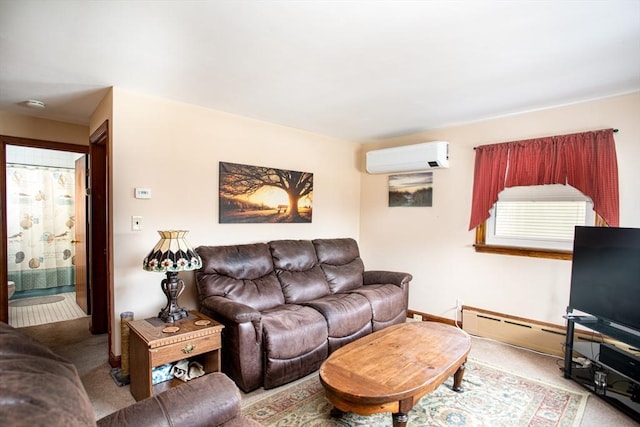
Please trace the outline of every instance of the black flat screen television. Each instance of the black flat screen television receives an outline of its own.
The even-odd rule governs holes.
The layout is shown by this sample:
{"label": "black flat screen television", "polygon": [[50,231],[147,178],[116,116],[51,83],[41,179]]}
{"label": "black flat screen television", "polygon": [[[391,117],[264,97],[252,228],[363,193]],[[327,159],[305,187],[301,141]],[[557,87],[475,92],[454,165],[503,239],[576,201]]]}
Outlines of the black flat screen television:
{"label": "black flat screen television", "polygon": [[578,310],[597,317],[603,321],[627,327],[640,332],[640,228],[590,227],[577,226],[575,230],[569,307],[567,311]]}

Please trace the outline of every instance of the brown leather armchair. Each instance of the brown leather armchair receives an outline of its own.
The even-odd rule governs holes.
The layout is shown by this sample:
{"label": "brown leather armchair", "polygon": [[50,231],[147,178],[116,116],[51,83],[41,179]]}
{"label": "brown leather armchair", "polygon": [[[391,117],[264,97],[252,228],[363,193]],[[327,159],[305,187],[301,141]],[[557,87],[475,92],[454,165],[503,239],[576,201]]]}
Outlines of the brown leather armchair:
{"label": "brown leather armchair", "polygon": [[[92,406],[74,365],[31,337],[0,321],[0,425],[5,426],[96,426]],[[240,393],[235,384],[223,373],[211,373],[117,411],[97,421],[98,426],[134,426],[138,427],[185,426],[222,426],[229,427],[260,426],[255,422],[242,416],[240,410]]]}

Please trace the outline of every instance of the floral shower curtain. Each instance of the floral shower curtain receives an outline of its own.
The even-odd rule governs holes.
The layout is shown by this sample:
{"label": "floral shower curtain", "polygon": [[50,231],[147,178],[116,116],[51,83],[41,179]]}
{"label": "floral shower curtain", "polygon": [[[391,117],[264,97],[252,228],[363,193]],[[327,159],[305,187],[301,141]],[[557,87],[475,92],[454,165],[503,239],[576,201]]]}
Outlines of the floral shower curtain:
{"label": "floral shower curtain", "polygon": [[74,208],[74,182],[75,178],[73,169],[7,164],[6,174],[7,196],[8,279],[16,283],[16,291],[33,291],[75,284],[74,270],[74,246],[72,242],[75,233]]}

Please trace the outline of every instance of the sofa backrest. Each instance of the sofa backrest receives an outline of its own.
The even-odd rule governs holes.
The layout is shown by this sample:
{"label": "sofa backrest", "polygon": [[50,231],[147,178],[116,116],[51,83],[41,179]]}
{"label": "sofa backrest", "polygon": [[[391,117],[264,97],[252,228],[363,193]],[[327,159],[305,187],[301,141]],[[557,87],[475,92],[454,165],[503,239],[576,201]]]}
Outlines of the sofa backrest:
{"label": "sofa backrest", "polygon": [[316,239],[312,241],[314,245],[319,264],[327,280],[332,293],[344,292],[358,288],[363,286],[363,279],[364,265],[359,253],[357,242],[353,239],[349,238],[336,238],[332,239]]}
{"label": "sofa backrest", "polygon": [[319,265],[314,246],[310,240],[277,240],[268,243],[276,273],[282,288],[286,303],[303,303],[329,294],[330,290],[327,280]]}
{"label": "sofa backrest", "polygon": [[199,299],[201,303],[205,298],[216,295],[224,297],[247,305],[261,311],[283,304],[285,300],[283,292],[275,273],[274,266],[268,244],[262,243],[225,246],[199,246],[196,251],[202,259],[204,265],[195,273]]}

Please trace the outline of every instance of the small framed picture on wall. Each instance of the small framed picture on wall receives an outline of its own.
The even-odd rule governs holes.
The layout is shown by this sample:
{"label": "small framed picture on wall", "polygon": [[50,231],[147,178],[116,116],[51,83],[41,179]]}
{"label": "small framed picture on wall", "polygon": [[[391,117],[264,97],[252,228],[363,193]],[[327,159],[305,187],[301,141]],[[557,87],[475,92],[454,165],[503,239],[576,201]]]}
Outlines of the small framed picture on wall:
{"label": "small framed picture on wall", "polygon": [[433,172],[414,173],[393,175],[389,175],[389,207],[432,207],[433,183]]}

